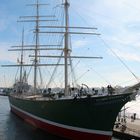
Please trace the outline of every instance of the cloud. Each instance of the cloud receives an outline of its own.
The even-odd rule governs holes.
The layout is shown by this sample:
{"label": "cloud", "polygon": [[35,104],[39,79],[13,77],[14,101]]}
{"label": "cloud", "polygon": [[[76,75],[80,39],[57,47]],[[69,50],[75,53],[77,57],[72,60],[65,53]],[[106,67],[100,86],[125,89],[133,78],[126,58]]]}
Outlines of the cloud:
{"label": "cloud", "polygon": [[113,51],[121,58],[128,61],[133,61],[140,62],[140,55],[132,52],[127,51],[129,52],[125,51],[114,49]]}
{"label": "cloud", "polygon": [[1,16],[0,23],[0,31],[3,31],[8,28],[8,25],[9,27],[11,23],[8,21],[13,19],[13,17],[11,17],[10,13],[9,13],[7,8],[5,4],[2,2],[1,1],[0,10],[1,8],[0,13],[0,18]]}
{"label": "cloud", "polygon": [[[85,1],[81,0],[75,1],[76,0],[71,0],[71,6],[80,14],[82,18],[81,23],[77,18],[74,22],[76,26],[80,24],[81,25],[89,26],[93,26],[98,27],[99,31],[97,31],[103,35],[101,36],[105,41],[117,55],[124,60],[127,60],[127,64],[129,64],[128,61],[133,62],[140,62],[140,54],[137,52],[140,52],[139,47],[140,49],[140,12],[139,8],[140,2],[139,0],[116,0],[118,1],[110,0],[89,0]],[[10,32],[6,32],[5,39],[1,41],[0,45],[1,53],[0,57],[0,61],[8,61],[15,62],[18,56],[13,54],[12,52],[8,52],[9,46],[18,40],[20,36],[17,32],[18,32],[17,25],[13,24],[13,20],[15,24],[17,17],[15,13],[9,12],[7,15],[7,12],[1,9],[0,14],[1,18],[0,25],[1,26],[0,31],[4,31],[1,33],[5,34],[4,30],[6,29]],[[104,77],[109,77],[109,79],[115,83],[114,81],[124,81],[129,77],[126,73],[124,77],[124,73],[126,72],[118,71],[110,66],[115,65],[111,61],[111,57],[115,57],[108,51],[102,54],[107,55],[103,57],[108,57],[110,57],[109,61],[109,65],[107,64],[108,69],[102,69],[102,73],[109,73]],[[102,52],[100,44],[93,39],[83,39],[81,34],[79,38],[74,38],[72,45],[74,49],[76,46],[76,52],[78,49],[80,54],[82,49],[85,55],[85,51],[84,46],[90,46],[90,53],[94,54],[95,52],[97,55],[95,46],[97,46],[98,50]],[[20,8],[16,9],[16,13],[21,10]],[[86,63],[92,63],[90,60]],[[93,77],[91,81],[96,80]],[[75,16],[77,14],[73,11]],[[99,80],[99,84],[102,82]],[[15,2],[14,5],[18,3]],[[8,44],[8,40],[10,40],[9,42]],[[30,38],[27,39],[31,40]],[[87,81],[87,79],[84,80]],[[22,16],[22,11],[21,14]]]}
{"label": "cloud", "polygon": [[0,22],[0,31],[2,31],[6,29],[7,25],[6,19],[1,19]]}
{"label": "cloud", "polygon": [[9,47],[10,49],[11,43],[3,42],[4,43],[0,43],[0,59],[1,63],[3,61],[13,62],[12,63],[16,61],[14,60],[16,60],[18,56],[13,54],[14,53],[10,52],[12,53],[8,52]]}
{"label": "cloud", "polygon": [[[138,0],[134,0],[134,2],[133,2],[130,0],[119,0],[115,1],[111,0],[97,0],[93,1],[91,0],[87,0],[82,6],[78,6],[77,9],[82,16],[88,24],[89,25],[96,25],[104,38],[109,38],[112,42],[111,46],[115,44],[117,39],[121,43],[127,45],[138,45],[139,47],[139,39],[140,41],[139,34],[140,30],[139,26],[140,20],[140,7],[139,9],[140,1]],[[74,2],[73,2],[76,6],[80,3],[76,1]],[[116,38],[115,42],[113,42],[114,37],[115,38]]]}
{"label": "cloud", "polygon": [[89,45],[89,42],[85,40],[76,40],[73,42],[73,46],[76,47],[83,47],[87,45],[88,43]]}

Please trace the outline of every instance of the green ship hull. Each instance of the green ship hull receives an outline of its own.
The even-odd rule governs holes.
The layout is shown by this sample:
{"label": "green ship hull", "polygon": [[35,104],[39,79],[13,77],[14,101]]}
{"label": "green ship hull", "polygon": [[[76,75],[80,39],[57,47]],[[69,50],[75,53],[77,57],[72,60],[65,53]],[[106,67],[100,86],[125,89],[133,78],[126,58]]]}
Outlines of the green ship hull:
{"label": "green ship hull", "polygon": [[130,93],[127,94],[111,95],[96,97],[88,97],[68,99],[48,100],[44,100],[21,98],[14,96],[13,95],[9,96],[9,100],[11,108],[12,111],[29,123],[35,126],[36,127],[43,129],[51,133],[64,137],[71,139],[79,140],[86,139],[90,140],[95,139],[109,140],[111,139],[113,127],[118,113],[123,106],[130,100]]}

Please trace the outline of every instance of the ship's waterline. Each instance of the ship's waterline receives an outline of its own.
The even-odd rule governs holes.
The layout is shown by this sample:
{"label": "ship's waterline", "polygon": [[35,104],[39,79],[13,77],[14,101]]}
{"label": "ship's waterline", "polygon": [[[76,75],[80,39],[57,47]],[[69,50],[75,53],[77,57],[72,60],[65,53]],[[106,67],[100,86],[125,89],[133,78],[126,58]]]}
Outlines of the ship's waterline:
{"label": "ship's waterline", "polygon": [[[33,140],[31,139],[40,140],[67,140],[61,137],[58,137],[54,135],[50,135],[50,134],[44,131],[40,131],[40,129],[36,129],[30,125],[28,125],[21,119],[14,114],[10,112],[10,108],[8,98],[6,97],[0,96],[0,109],[1,113],[0,114],[0,140],[19,140],[17,139],[24,140]],[[118,139],[112,138],[112,140],[116,140]]]}
{"label": "ship's waterline", "polygon": [[[84,138],[93,139],[98,138],[107,140],[111,139],[112,135],[112,127],[113,129],[115,118],[116,120],[117,113],[126,102],[130,100],[129,94],[123,94],[125,95],[120,95],[96,97],[90,97],[75,99],[53,100],[42,100],[33,99],[31,100],[27,98],[28,99],[24,99],[14,96],[9,96],[9,99],[11,106],[12,111],[29,123],[35,127],[37,127],[54,134],[63,137],[73,139],[86,139]],[[83,108],[80,111],[79,108]],[[101,116],[103,112],[104,116]]]}

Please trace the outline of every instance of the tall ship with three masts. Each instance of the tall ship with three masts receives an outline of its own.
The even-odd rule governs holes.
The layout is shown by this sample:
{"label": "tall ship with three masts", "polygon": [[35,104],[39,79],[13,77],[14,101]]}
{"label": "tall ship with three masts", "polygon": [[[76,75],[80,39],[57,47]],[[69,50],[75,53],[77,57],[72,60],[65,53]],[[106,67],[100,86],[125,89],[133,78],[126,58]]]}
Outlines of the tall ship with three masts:
{"label": "tall ship with three masts", "polygon": [[[52,7],[48,4],[40,4],[38,0],[37,0],[35,4],[29,4],[29,6],[34,6],[36,9],[36,16],[22,16],[20,22],[33,22],[36,28],[32,30],[35,38],[34,45],[24,45],[24,30],[22,36],[22,46],[13,46],[12,51],[21,51],[21,56],[18,65],[7,65],[10,67],[12,66],[20,68],[20,76],[13,86],[13,90],[9,97],[10,106],[12,111],[27,122],[36,127],[56,135],[70,139],[77,140],[84,140],[86,139],[91,140],[95,139],[104,140],[111,140],[112,134],[112,130],[118,113],[122,107],[136,95],[140,86],[139,83],[131,87],[123,89],[114,89],[110,86],[107,88],[98,91],[93,89],[91,90],[85,83],[81,86],[74,84],[70,84],[70,80],[72,81],[76,81],[75,78],[74,69],[72,65],[72,60],[77,58],[84,59],[100,59],[103,57],[83,56],[76,56],[72,55],[71,41],[70,40],[72,35],[80,35],[84,34],[93,35],[100,35],[94,32],[96,28],[86,27],[75,27],[69,25],[69,12],[70,0],[64,0],[58,5],[57,5],[51,9],[55,9],[61,7],[64,13],[60,15],[64,18],[61,22],[58,20],[56,15],[40,15],[40,7],[43,6]],[[47,76],[49,80],[47,86],[44,88],[39,87],[38,83],[40,72],[40,67],[45,67],[45,71],[50,70],[51,76]],[[64,85],[62,88],[55,86],[50,86],[52,81],[55,82],[54,77],[55,73],[60,66],[60,73],[64,73]],[[33,86],[28,84],[28,80],[27,67],[33,68],[33,79],[34,83]],[[31,64],[26,64],[24,59],[24,55],[27,51],[32,52],[29,58],[31,58],[32,62]],[[47,39],[43,40],[39,39],[41,34],[46,35],[51,41],[51,45]],[[69,79],[69,75],[73,75],[73,80]],[[78,32],[80,28],[83,32]],[[56,77],[59,77],[59,73],[57,73]],[[45,42],[47,44],[39,43],[41,42]],[[59,83],[63,82],[63,78]],[[45,57],[45,60],[40,60]],[[41,77],[41,83],[43,78]],[[93,32],[88,32],[90,30]]]}

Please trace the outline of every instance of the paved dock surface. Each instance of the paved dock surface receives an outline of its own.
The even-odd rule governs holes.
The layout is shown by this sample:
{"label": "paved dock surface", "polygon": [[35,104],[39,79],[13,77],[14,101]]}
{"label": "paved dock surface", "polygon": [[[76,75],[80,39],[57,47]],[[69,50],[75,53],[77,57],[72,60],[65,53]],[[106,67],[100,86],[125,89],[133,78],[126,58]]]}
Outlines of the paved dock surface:
{"label": "paved dock surface", "polygon": [[115,123],[120,125],[117,126],[116,124],[114,127],[114,135],[121,136],[119,137],[130,139],[128,138],[132,139],[133,138],[138,140],[139,138],[140,140],[140,119],[133,120],[128,118],[126,120],[126,124],[123,122],[117,122]]}

